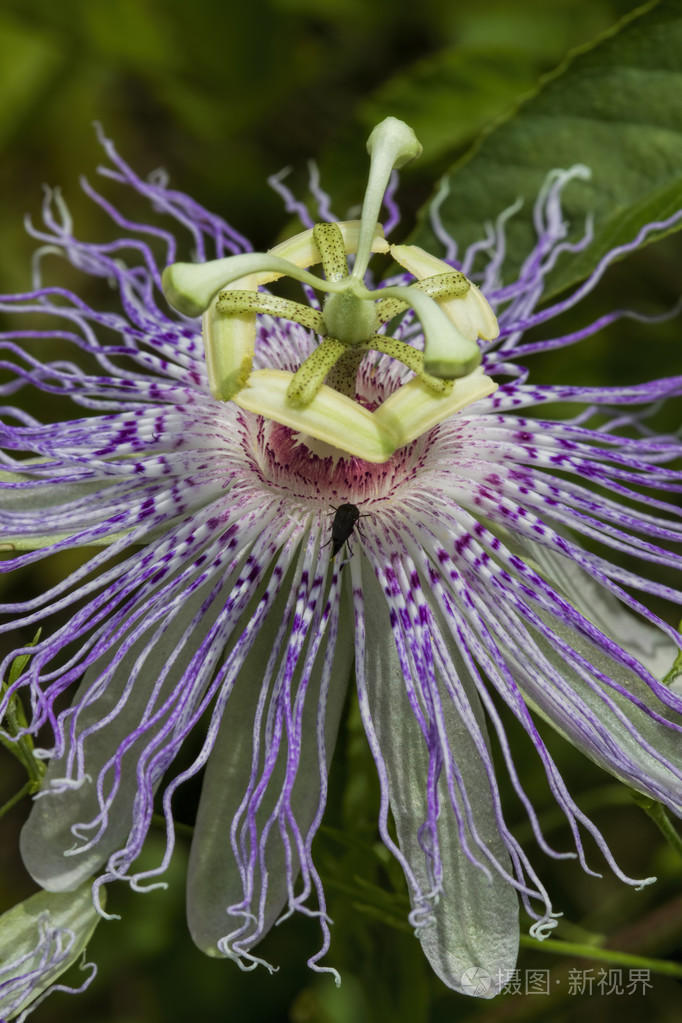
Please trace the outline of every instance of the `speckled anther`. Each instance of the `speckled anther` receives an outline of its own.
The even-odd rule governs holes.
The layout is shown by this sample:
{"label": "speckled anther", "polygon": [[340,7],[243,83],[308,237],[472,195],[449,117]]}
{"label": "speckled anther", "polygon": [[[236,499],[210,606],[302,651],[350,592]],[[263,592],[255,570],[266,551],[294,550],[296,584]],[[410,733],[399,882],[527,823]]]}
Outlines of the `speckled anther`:
{"label": "speckled anther", "polygon": [[345,248],[340,230],[337,224],[333,222],[315,224],[313,231],[313,238],[320,254],[323,270],[327,281],[336,282],[345,279],[348,275],[348,268]]}
{"label": "speckled anther", "polygon": [[219,293],[216,303],[216,309],[220,314],[233,316],[247,313],[266,314],[290,320],[321,334],[324,332],[324,322],[321,314],[310,306],[263,292],[225,290]]}
{"label": "speckled anther", "polygon": [[417,282],[412,286],[417,290],[422,291],[426,294],[439,299],[458,298],[465,298],[472,285],[463,273],[454,270],[447,273],[443,273]]}
{"label": "speckled anther", "polygon": [[308,357],[293,377],[287,391],[287,398],[294,407],[304,407],[310,404],[315,395],[319,392],[326,376],[346,350],[346,346],[341,342],[332,338],[326,338]]}
{"label": "speckled anther", "polygon": [[[454,270],[449,273],[445,273],[414,282],[411,287],[439,300],[454,298],[464,298],[470,290],[471,284],[463,273]],[[380,324],[386,323],[409,308],[409,302],[395,298],[391,299],[383,299],[377,302],[377,313]]]}
{"label": "speckled anther", "polygon": [[414,372],[421,381],[433,393],[439,395],[450,393],[453,387],[454,381],[433,376],[424,370],[424,357],[422,352],[401,341],[385,335],[375,334],[368,341],[367,349],[383,353],[401,362]]}
{"label": "speckled anther", "polygon": [[357,376],[367,350],[363,346],[359,347],[348,347],[328,373],[326,379],[327,386],[352,399],[356,398],[356,388]]}

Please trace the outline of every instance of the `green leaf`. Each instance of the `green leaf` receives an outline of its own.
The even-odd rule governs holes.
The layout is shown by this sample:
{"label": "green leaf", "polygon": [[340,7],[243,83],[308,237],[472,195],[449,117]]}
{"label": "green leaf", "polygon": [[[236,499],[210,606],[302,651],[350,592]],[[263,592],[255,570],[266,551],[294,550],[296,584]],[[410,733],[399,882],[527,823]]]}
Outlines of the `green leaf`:
{"label": "green leaf", "polygon": [[[630,15],[592,45],[580,49],[543,81],[539,89],[506,119],[492,128],[446,176],[450,191],[440,210],[443,224],[460,245],[460,251],[485,235],[485,224],[521,197],[525,205],[507,225],[507,256],[504,267],[505,281],[513,279],[535,243],[532,206],[549,170],[583,163],[591,169],[591,180],[571,182],[563,196],[564,217],[570,224],[569,238],[577,241],[583,234],[587,215],[594,215],[594,240],[584,252],[563,257],[548,278],[546,294],[554,294],[588,275],[602,256],[614,247],[632,241],[643,225],[666,218],[682,205],[682,9],[680,0],[653,0]],[[425,215],[413,240],[427,249],[439,248]]]}
{"label": "green leaf", "polygon": [[682,966],[678,963],[667,960],[641,956],[616,949],[598,947],[592,944],[571,942],[554,939],[547,939],[540,942],[528,936],[522,935],[521,940],[521,945],[539,952],[565,956],[577,956],[581,958],[605,962],[619,966],[651,971],[653,973],[673,976],[682,979]]}
{"label": "green leaf", "polygon": [[539,75],[552,69],[565,55],[568,48],[585,42],[613,22],[613,14],[604,3],[593,2],[588,5],[570,0],[548,5],[545,0],[516,0],[511,7],[507,0],[459,10],[451,32],[454,40],[452,44],[404,68],[385,82],[360,106],[357,115],[366,131],[388,114],[403,118],[414,129],[425,150],[419,167],[445,153],[453,160],[457,146],[468,145],[486,125],[509,109],[512,99],[526,94],[535,87]]}
{"label": "green leaf", "polygon": [[536,63],[517,50],[493,49],[486,47],[466,49],[456,45],[418,62],[388,81],[361,107],[359,114],[365,134],[389,112],[406,120],[414,129],[425,150],[424,158],[429,161],[443,152],[474,137],[492,118],[497,116],[509,106],[509,97],[525,93],[534,86],[537,76]]}
{"label": "green leaf", "polygon": [[442,47],[410,63],[399,62],[398,69],[360,102],[351,118],[321,157],[322,180],[338,206],[355,201],[363,186],[365,173],[365,139],[374,126],[389,114],[405,120],[415,131],[424,148],[421,158],[410,166],[405,182],[422,181],[425,188],[469,147],[485,126],[509,111],[515,99],[525,95],[536,86],[539,76],[555,67],[570,48],[586,42],[614,22],[613,6],[606,0],[556,0],[549,6],[545,0],[516,0],[512,7],[507,0],[489,0],[473,6],[458,5],[440,13]]}

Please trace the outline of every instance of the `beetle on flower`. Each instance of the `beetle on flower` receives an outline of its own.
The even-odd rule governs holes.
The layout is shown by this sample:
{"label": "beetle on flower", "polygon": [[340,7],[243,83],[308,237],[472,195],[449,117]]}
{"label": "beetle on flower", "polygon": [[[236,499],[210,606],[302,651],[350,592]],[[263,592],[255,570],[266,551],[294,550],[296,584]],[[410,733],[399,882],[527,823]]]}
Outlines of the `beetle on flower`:
{"label": "beetle on flower", "polygon": [[354,504],[343,504],[336,509],[332,523],[331,532],[332,558],[336,556],[342,548],[349,540],[361,515],[359,509]]}
{"label": "beetle on flower", "polygon": [[[140,180],[104,139],[113,166],[102,173],[134,189],[192,233],[197,262],[178,263],[172,234],[131,223],[86,184],[87,191],[127,233],[109,246],[78,241],[60,195],[45,200],[44,256],[58,248],[76,269],[115,282],[122,312],[97,312],[72,293],[37,278],[32,292],[1,298],[3,312],[54,316],[57,328],[12,329],[2,336],[8,397],[27,385],[77,404],[88,416],[45,425],[19,408],[3,408],[0,522],[8,572],[61,550],[92,548],[88,563],[32,601],[4,606],[3,630],[44,628],[41,637],[11,654],[1,666],[7,744],[52,736],[34,755],[48,764],[20,843],[26,867],[46,893],[80,892],[90,878],[98,906],[104,884],[125,879],[140,891],[159,883],[174,848],[173,796],[182,784],[205,768],[188,869],[188,921],[197,946],[249,969],[260,963],[257,944],[279,918],[294,911],[318,916],[323,938],[309,965],[326,971],[330,932],[324,892],[311,849],[325,809],[328,770],[354,663],[360,713],[381,783],[378,832],[405,872],[414,930],[435,973],[458,992],[477,969],[492,978],[477,994],[497,994],[517,960],[519,896],[540,939],[557,923],[549,896],[505,819],[492,756],[496,746],[542,850],[551,857],[576,855],[589,873],[579,829],[590,834],[621,881],[642,886],[622,872],[595,824],[575,805],[533,721],[538,714],[612,775],[682,815],[681,700],[665,681],[682,637],[635,595],[639,592],[682,604],[682,593],[617,564],[620,553],[645,563],[680,565],[681,512],[665,495],[682,489],[680,439],[653,434],[629,409],[682,395],[682,376],[623,387],[532,386],[517,358],[591,337],[596,324],[564,338],[524,343],[523,332],[574,305],[597,284],[606,266],[670,218],[605,258],[570,298],[537,312],[543,279],[566,244],[560,193],[584,167],[551,174],[535,206],[538,240],[516,283],[501,285],[494,236],[453,265],[412,246],[388,246],[377,220],[391,171],[420,152],[411,130],[391,118],[370,135],[371,170],[360,223],[318,224],[267,253],[254,253],[236,232],[160,179]],[[574,854],[550,848],[510,756],[499,700],[524,728],[575,839]],[[345,573],[327,550],[330,505],[362,508],[368,520]],[[136,870],[156,802],[166,820],[167,851],[155,870]],[[72,343],[94,366],[36,359],[23,347],[25,338]],[[407,271],[373,291],[366,273],[370,252],[388,252]],[[308,304],[291,302],[261,288],[283,274],[301,281]],[[520,418],[519,410],[555,402],[576,404],[574,419]],[[201,726],[201,749],[190,764],[175,765],[186,739]],[[475,255],[491,254],[478,288],[470,279]],[[167,244],[163,276],[145,236]],[[50,628],[50,617],[69,609],[69,624]],[[24,722],[12,716],[20,697],[30,710]],[[0,917],[0,951],[11,941]]]}

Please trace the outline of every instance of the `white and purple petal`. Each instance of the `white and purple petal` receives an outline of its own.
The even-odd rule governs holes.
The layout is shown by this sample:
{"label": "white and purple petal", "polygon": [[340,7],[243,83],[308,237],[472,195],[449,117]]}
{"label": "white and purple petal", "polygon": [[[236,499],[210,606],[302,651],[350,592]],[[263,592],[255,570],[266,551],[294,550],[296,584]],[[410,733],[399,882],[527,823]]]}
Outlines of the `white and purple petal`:
{"label": "white and purple petal", "polygon": [[[85,182],[86,192],[125,234],[106,244],[80,242],[59,193],[46,193],[32,291],[0,299],[13,327],[0,336],[0,398],[8,401],[28,387],[77,409],[76,418],[44,423],[14,406],[0,409],[0,549],[15,554],[0,570],[21,569],[57,552],[83,548],[89,558],[69,576],[28,600],[4,604],[1,632],[47,626],[35,644],[18,648],[0,666],[5,679],[17,653],[29,654],[27,666],[0,698],[0,715],[15,695],[26,698],[29,734],[41,737],[48,772],[21,838],[25,862],[40,884],[90,919],[81,894],[119,878],[142,890],[160,883],[175,845],[173,795],[205,769],[190,858],[187,915],[194,940],[206,953],[234,958],[245,970],[259,963],[256,944],[281,917],[297,911],[320,919],[322,946],[308,961],[315,970],[330,944],[329,918],[311,847],[324,813],[329,769],[354,654],[360,712],[381,781],[378,832],[404,869],[412,907],[411,922],[433,969],[450,988],[465,992],[471,972],[491,978],[483,994],[494,995],[516,962],[519,897],[541,938],[557,923],[548,895],[524,851],[507,827],[493,758],[498,753],[542,851],[552,858],[576,856],[589,873],[581,835],[589,832],[616,875],[629,884],[649,882],[624,876],[595,824],[576,806],[534,722],[537,714],[605,769],[682,816],[682,697],[662,681],[682,645],[681,633],[648,602],[679,607],[682,591],[658,573],[682,566],[681,437],[658,435],[647,417],[660,402],[682,397],[682,376],[620,386],[532,385],[519,358],[581,342],[620,315],[640,315],[623,309],[564,336],[523,344],[522,333],[575,305],[594,288],[612,260],[639,245],[650,230],[677,225],[680,212],[609,254],[569,297],[538,311],[546,276],[563,252],[584,249],[592,233],[569,245],[560,194],[585,168],[551,174],[533,212],[538,238],[516,282],[501,286],[508,209],[461,261],[466,273],[488,256],[478,282],[500,318],[500,338],[482,344],[485,373],[500,377],[501,387],[377,465],[352,458],[261,417],[211,398],[198,322],[169,312],[160,288],[162,267],[176,259],[178,228],[200,261],[251,251],[245,238],[157,175],[139,179],[102,136],[110,162],[103,176],[142,195],[173,227],[134,223]],[[550,847],[516,768],[498,706],[501,700],[520,725],[572,833],[574,852]],[[311,351],[315,338],[301,326],[259,316],[254,367],[295,370]],[[76,294],[43,281],[56,251],[84,274],[110,282],[120,298],[120,312],[94,310]],[[408,379],[408,370],[383,356],[366,357],[358,374],[357,397],[373,409]],[[329,559],[330,507],[350,501],[362,510],[349,567]],[[137,865],[157,802],[165,819],[167,846],[160,864],[142,872]],[[49,938],[46,928],[25,951],[26,970],[10,977],[13,1012],[30,994],[33,949]],[[394,335],[423,348],[420,322],[408,312]],[[554,402],[575,406],[574,417],[554,421],[543,414]],[[49,950],[36,976],[54,977]],[[457,264],[434,207],[434,227]],[[332,215],[315,179],[322,219]],[[290,208],[306,209],[278,182]],[[23,315],[39,327],[15,328]]]}

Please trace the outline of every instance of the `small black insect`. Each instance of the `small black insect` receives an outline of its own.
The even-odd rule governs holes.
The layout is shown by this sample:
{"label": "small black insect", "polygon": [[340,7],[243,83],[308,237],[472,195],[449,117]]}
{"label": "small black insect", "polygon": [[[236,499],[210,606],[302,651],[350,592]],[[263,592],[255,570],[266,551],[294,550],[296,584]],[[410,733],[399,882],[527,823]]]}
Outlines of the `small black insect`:
{"label": "small black insect", "polygon": [[353,504],[348,503],[341,505],[335,509],[335,515],[332,524],[331,531],[332,559],[336,556],[346,542],[351,536],[361,514],[357,506]]}

